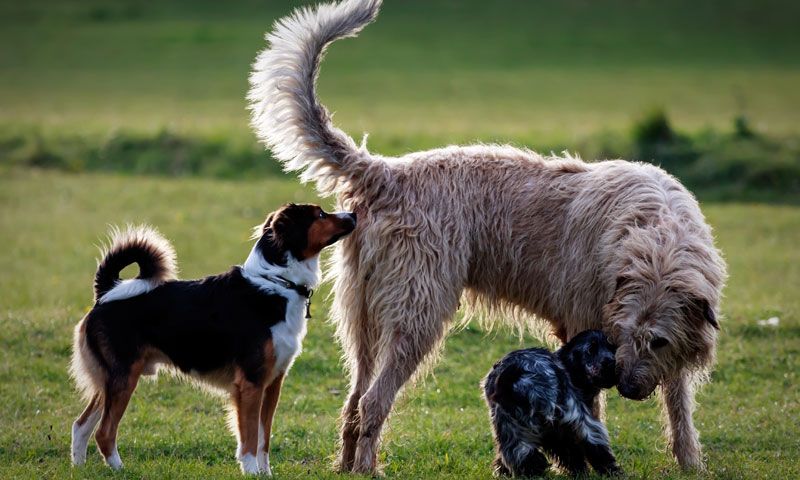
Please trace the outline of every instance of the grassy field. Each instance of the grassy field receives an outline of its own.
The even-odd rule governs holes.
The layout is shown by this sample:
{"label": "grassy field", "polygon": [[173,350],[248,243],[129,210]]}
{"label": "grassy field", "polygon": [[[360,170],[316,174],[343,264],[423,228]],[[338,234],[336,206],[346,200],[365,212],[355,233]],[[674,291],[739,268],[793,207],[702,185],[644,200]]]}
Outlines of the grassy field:
{"label": "grassy field", "polygon": [[[82,408],[66,375],[73,326],[90,306],[96,244],[109,223],[152,222],[175,242],[184,279],[215,273],[246,258],[250,229],[269,210],[286,201],[315,199],[314,191],[268,165],[240,181],[69,173],[18,167],[5,155],[19,132],[39,142],[61,137],[100,149],[106,162],[157,163],[159,154],[180,158],[183,139],[198,139],[211,157],[200,173],[223,177],[260,151],[248,129],[244,98],[249,68],[269,24],[301,1],[125,0],[42,0],[34,2],[0,2],[0,387],[0,478],[239,478],[232,437],[225,428],[223,402],[168,377],[141,385],[121,426],[120,451],[127,468],[119,474],[108,471],[93,451],[84,470],[69,467],[69,425]],[[538,148],[561,144],[578,150],[588,135],[627,134],[635,118],[654,108],[663,108],[679,132],[728,135],[735,116],[744,115],[752,127],[782,145],[780,150],[752,146],[762,139],[734,142],[699,159],[693,168],[704,169],[718,151],[732,158],[728,182],[735,185],[743,161],[759,162],[766,151],[796,169],[800,115],[799,3],[786,0],[640,1],[388,0],[379,20],[359,37],[333,46],[320,77],[321,96],[336,114],[336,122],[356,137],[368,130],[374,151],[390,154],[455,142],[506,141]],[[697,420],[708,457],[710,478],[800,478],[800,197],[760,196],[773,204],[707,203],[703,205],[730,267],[717,369],[701,396]],[[470,327],[452,334],[436,373],[405,395],[388,427],[382,459],[391,478],[489,478],[492,449],[488,422],[476,383],[496,359],[515,347],[537,343],[508,331],[486,333]],[[281,477],[342,478],[330,470],[336,443],[336,418],[346,392],[346,382],[326,314],[328,302],[319,295],[304,351],[287,381],[274,432],[274,472]],[[634,477],[684,478],[663,448],[657,402],[635,403],[610,395],[608,422],[613,444],[623,467]],[[87,151],[67,146],[57,153],[81,166]],[[706,199],[720,186],[711,174],[698,193]],[[129,148],[132,137],[167,153]],[[757,321],[777,316],[779,327],[761,327]]]}
{"label": "grassy field", "polygon": [[[107,470],[93,449],[84,470],[69,467],[69,425],[82,408],[66,374],[73,326],[90,305],[96,243],[108,223],[151,221],[175,242],[184,279],[215,273],[243,260],[249,249],[249,227],[259,221],[263,213],[288,199],[311,200],[314,194],[290,181],[229,182],[205,180],[172,180],[94,175],[71,175],[25,170],[0,174],[0,272],[0,399],[0,478],[184,478],[239,477],[233,453],[236,444],[224,426],[222,401],[166,377],[141,385],[121,426],[120,450],[127,467],[118,475]],[[717,366],[712,383],[702,391],[697,420],[707,452],[711,478],[790,478],[800,475],[800,408],[798,389],[800,362],[800,249],[800,208],[734,204],[704,205],[731,268]],[[505,330],[489,334],[468,328],[451,336],[434,376],[406,394],[389,426],[382,460],[387,462],[387,475],[398,478],[489,478],[492,450],[489,426],[476,383],[495,360],[511,349],[536,343]],[[317,301],[304,351],[287,381],[274,432],[274,472],[281,477],[315,476],[337,478],[330,466],[336,443],[336,418],[347,387],[330,327],[324,320],[327,302]],[[663,449],[656,401],[637,403],[610,395],[608,419],[613,445],[625,469],[635,477],[682,477]],[[757,326],[757,320],[779,316],[778,328]]]}

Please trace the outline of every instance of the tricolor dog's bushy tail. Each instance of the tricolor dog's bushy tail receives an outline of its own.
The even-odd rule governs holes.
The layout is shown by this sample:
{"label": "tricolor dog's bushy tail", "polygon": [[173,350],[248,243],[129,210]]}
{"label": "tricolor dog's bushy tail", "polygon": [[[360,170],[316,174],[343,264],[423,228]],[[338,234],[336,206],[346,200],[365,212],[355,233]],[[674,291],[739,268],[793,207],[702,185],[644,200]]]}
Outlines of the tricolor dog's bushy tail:
{"label": "tricolor dog's bushy tail", "polygon": [[[136,226],[128,226],[123,229],[112,227],[109,233],[109,241],[102,249],[94,281],[95,301],[101,303],[128,298],[145,293],[166,281],[175,278],[177,273],[176,256],[172,245],[155,229],[146,225]],[[78,389],[87,400],[102,394],[107,377],[107,366],[96,355],[89,346],[86,329],[86,317],[75,328],[73,340],[73,350],[70,371]],[[138,277],[130,280],[120,281],[119,273],[127,266],[137,262],[140,270]]]}
{"label": "tricolor dog's bushy tail", "polygon": [[352,138],[332,124],[328,110],[318,101],[315,84],[320,63],[327,46],[337,39],[354,36],[377,17],[382,0],[348,0],[342,2],[298,9],[289,16],[277,21],[272,31],[266,36],[268,47],[257,56],[250,78],[249,105],[252,115],[252,124],[259,137],[282,163],[286,171],[301,171],[300,180],[305,181],[314,180],[320,192],[326,194],[333,193],[341,183],[359,177],[362,170],[370,160],[365,148],[358,147]]}
{"label": "tricolor dog's bushy tail", "polygon": [[[145,225],[133,226],[129,225],[124,229],[111,226],[108,244],[102,248],[94,281],[95,301],[102,303],[116,299],[126,298],[143,293],[168,280],[175,278],[177,271],[175,251],[169,241],[162,236],[155,228]],[[139,274],[135,279],[125,284],[127,288],[117,294],[115,287],[122,286],[119,275],[124,268],[134,263],[138,264]],[[108,295],[113,289],[114,293]]]}

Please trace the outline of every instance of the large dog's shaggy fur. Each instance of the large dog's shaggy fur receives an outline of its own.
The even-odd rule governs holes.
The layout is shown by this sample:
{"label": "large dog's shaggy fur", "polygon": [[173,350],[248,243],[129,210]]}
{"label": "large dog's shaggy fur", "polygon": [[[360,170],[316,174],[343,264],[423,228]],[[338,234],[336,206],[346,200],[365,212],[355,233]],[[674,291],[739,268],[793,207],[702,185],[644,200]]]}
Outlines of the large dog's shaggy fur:
{"label": "large dog's shaggy fur", "polygon": [[392,158],[374,155],[331,124],[329,115],[315,95],[315,80],[325,47],[334,40],[353,35],[376,17],[381,0],[355,0],[300,10],[278,22],[267,38],[269,45],[255,61],[249,96],[255,129],[288,171],[301,171],[301,179],[314,181],[322,195],[336,194],[341,205],[358,212],[358,229],[336,249],[334,314],[351,375],[351,392],[343,410],[341,470],[375,471],[379,434],[400,389],[426,359],[436,352],[461,299],[490,313],[512,312],[519,325],[533,316],[548,321],[563,342],[585,329],[602,328],[619,347],[620,393],[631,398],[645,398],[660,384],[670,427],[673,453],[685,468],[702,465],[699,439],[692,422],[693,385],[714,359],[718,311],[726,269],[695,198],[674,178],[655,166],[617,160],[588,164],[574,158],[545,158],[535,153],[506,146],[449,147]]}

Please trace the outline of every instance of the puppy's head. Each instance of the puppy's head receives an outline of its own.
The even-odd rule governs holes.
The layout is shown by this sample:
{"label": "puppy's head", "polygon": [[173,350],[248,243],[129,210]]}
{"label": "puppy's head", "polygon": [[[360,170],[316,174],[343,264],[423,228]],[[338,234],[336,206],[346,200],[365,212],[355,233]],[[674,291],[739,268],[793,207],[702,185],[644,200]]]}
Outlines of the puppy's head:
{"label": "puppy's head", "polygon": [[299,261],[307,260],[318,255],[324,247],[331,245],[354,230],[356,225],[356,213],[326,213],[320,206],[309,204],[287,204],[268,215],[264,223],[256,227],[255,237],[260,237],[258,246],[265,258],[272,263],[284,263],[287,253]]}
{"label": "puppy's head", "polygon": [[567,369],[574,383],[582,387],[586,386],[596,388],[610,388],[617,384],[617,379],[615,359],[616,348],[611,344],[603,332],[598,330],[587,330],[573,337],[559,352],[559,356]]}

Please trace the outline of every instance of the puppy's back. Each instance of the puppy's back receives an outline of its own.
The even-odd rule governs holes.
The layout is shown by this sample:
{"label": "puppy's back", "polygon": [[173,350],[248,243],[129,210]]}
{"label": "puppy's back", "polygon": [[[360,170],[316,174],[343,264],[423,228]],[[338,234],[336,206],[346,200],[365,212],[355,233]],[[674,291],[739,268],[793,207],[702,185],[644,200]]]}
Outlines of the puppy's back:
{"label": "puppy's back", "polygon": [[543,348],[530,348],[511,352],[496,363],[483,382],[484,393],[488,406],[499,406],[509,413],[519,412],[525,415],[538,415],[551,419],[555,416],[555,406],[560,403],[559,394],[563,391],[566,373],[553,353]]}

